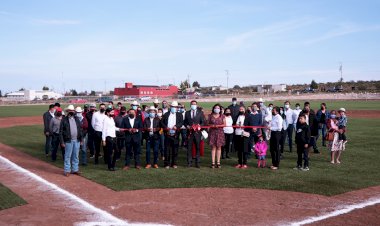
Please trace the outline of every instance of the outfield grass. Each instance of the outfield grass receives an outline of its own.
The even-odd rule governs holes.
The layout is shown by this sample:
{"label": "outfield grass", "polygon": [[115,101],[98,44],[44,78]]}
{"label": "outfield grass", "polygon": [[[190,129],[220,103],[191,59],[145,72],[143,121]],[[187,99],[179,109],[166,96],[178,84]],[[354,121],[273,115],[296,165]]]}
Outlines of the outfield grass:
{"label": "outfield grass", "polygon": [[[352,100],[348,101],[346,100],[342,101],[328,100],[312,100],[311,103],[313,109],[317,109],[320,107],[320,103],[325,102],[327,105],[328,109],[338,109],[342,107],[346,108],[348,110],[380,110],[380,100],[374,100],[366,101],[362,100],[358,101]],[[47,111],[49,105],[22,105],[18,106],[0,106],[0,117],[9,117],[32,116],[41,116],[42,118],[43,113]],[[206,110],[211,110],[212,106],[217,102],[204,102],[198,104],[203,107]],[[283,106],[283,101],[269,101],[264,104],[272,103],[278,106]],[[296,102],[300,103],[302,107],[305,100],[291,100],[291,102],[293,108]],[[186,100],[182,102],[185,103],[187,109],[191,108],[190,107],[190,100]],[[229,106],[231,104],[228,102],[221,102],[220,104],[225,107]],[[251,105],[254,100],[253,98],[252,101],[246,101],[245,104],[246,106]],[[63,108],[67,107],[67,105],[62,105]],[[151,104],[150,102],[148,103],[141,103],[144,104]]]}
{"label": "outfield grass", "polygon": [[19,206],[26,204],[26,202],[21,198],[14,193],[9,189],[0,183],[0,210],[2,210],[14,207]]}
{"label": "outfield grass", "polygon": [[[229,160],[222,160],[222,169],[210,169],[210,152],[208,145],[201,163],[201,169],[191,168],[186,168],[185,149],[180,149],[179,160],[179,168],[167,170],[163,168],[146,170],[138,170],[132,169],[128,171],[117,170],[116,172],[109,172],[104,164],[94,166],[92,159],[87,167],[80,167],[84,177],[104,185],[116,191],[156,188],[212,187],[253,188],[284,190],[329,195],[334,195],[371,186],[380,185],[380,176],[378,168],[380,157],[378,150],[380,143],[378,137],[380,125],[380,119],[350,119],[348,137],[349,141],[347,148],[342,157],[342,164],[338,165],[329,164],[329,154],[326,148],[320,148],[322,155],[311,155],[311,170],[307,172],[296,171],[292,169],[296,164],[296,154],[285,152],[285,159],[281,161],[281,169],[277,171],[272,171],[268,169],[255,169],[256,159],[249,159],[250,168],[246,170],[239,170],[232,167],[237,161],[236,154],[232,153],[233,159]],[[50,162],[44,155],[44,138],[41,134],[42,126],[26,126],[0,129],[0,142],[10,145],[39,159]],[[59,160],[53,164],[61,168],[63,167],[63,161]],[[119,170],[123,165],[123,161],[118,161],[117,166]],[[141,159],[145,164],[144,149]],[[272,161],[268,155],[268,162]]]}

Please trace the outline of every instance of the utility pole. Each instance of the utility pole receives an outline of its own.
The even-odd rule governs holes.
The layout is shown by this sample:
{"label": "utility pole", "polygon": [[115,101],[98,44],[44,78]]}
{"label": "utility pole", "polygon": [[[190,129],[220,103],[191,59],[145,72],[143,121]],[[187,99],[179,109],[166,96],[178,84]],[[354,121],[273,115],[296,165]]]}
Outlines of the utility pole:
{"label": "utility pole", "polygon": [[342,62],[340,62],[340,68],[339,66],[340,76],[341,74],[340,82],[343,82],[343,77],[342,72],[343,74]]}
{"label": "utility pole", "polygon": [[226,72],[227,82],[227,95],[228,93],[228,87],[229,83],[228,85],[229,81],[229,70],[227,69],[224,71]]}

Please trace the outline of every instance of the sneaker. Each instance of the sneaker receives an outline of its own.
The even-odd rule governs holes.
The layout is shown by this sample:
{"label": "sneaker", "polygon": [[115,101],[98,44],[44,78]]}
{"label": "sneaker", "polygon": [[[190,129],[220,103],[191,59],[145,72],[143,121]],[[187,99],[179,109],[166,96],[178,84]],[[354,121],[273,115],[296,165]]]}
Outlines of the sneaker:
{"label": "sneaker", "polygon": [[309,167],[306,167],[302,168],[302,171],[309,171],[310,170]]}
{"label": "sneaker", "polygon": [[173,165],[172,168],[177,169],[178,168],[177,165]]}
{"label": "sneaker", "polygon": [[236,167],[234,168],[241,168],[243,166],[239,164],[238,164],[234,166]]}
{"label": "sneaker", "polygon": [[147,164],[145,167],[145,169],[147,169],[151,168],[151,164]]}
{"label": "sneaker", "polygon": [[94,155],[90,155],[90,159],[93,159],[95,156]]}
{"label": "sneaker", "polygon": [[71,176],[70,175],[70,173],[66,172],[64,172],[63,175],[67,177]]}
{"label": "sneaker", "polygon": [[141,165],[140,167],[139,165],[135,167],[138,171],[139,170],[141,169]]}
{"label": "sneaker", "polygon": [[297,166],[292,169],[294,170],[301,170],[303,168],[301,166]]}
{"label": "sneaker", "polygon": [[170,169],[170,167],[168,166],[166,166],[165,169]]}
{"label": "sneaker", "polygon": [[249,167],[246,165],[242,165],[241,168],[243,169],[247,169]]}
{"label": "sneaker", "polygon": [[157,164],[155,164],[154,163],[153,168],[157,168],[155,169],[159,168]]}
{"label": "sneaker", "polygon": [[129,166],[126,166],[122,169],[125,170],[129,170]]}

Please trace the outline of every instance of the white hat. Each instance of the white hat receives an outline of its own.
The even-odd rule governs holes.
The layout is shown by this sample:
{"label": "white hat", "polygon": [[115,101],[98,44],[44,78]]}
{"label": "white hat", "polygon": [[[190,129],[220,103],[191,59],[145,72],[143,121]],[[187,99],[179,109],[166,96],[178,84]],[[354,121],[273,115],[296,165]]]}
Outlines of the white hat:
{"label": "white hat", "polygon": [[170,106],[174,107],[178,107],[178,102],[177,101],[173,101]]}
{"label": "white hat", "polygon": [[134,105],[139,106],[139,103],[137,101],[133,101],[131,105]]}
{"label": "white hat", "polygon": [[342,112],[346,112],[345,108],[341,108],[337,111]]}
{"label": "white hat", "polygon": [[78,113],[82,113],[82,109],[79,105],[78,107],[76,107],[75,111]]}
{"label": "white hat", "polygon": [[74,106],[73,105],[69,105],[66,109],[68,111],[75,111]]}
{"label": "white hat", "polygon": [[154,99],[154,102],[152,103],[158,104],[159,102],[159,100],[158,99]]}
{"label": "white hat", "polygon": [[260,99],[256,102],[264,102],[263,98],[258,98]]}
{"label": "white hat", "polygon": [[150,106],[148,110],[149,111],[157,111],[157,110],[154,106]]}

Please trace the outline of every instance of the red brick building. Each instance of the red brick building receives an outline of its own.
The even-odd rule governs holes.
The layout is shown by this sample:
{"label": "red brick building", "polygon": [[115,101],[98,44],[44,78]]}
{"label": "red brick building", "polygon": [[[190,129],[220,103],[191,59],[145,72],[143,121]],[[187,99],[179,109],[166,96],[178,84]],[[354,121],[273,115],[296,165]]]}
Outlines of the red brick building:
{"label": "red brick building", "polygon": [[121,96],[126,96],[141,97],[145,96],[154,97],[166,97],[176,95],[178,92],[178,87],[176,86],[159,86],[139,85],[134,85],[131,83],[125,83],[125,87],[123,88],[115,88],[114,91],[114,95]]}

